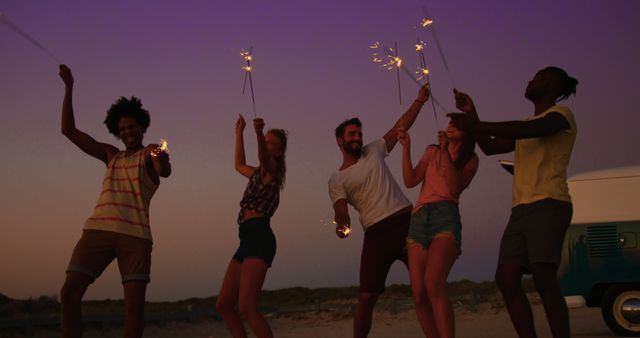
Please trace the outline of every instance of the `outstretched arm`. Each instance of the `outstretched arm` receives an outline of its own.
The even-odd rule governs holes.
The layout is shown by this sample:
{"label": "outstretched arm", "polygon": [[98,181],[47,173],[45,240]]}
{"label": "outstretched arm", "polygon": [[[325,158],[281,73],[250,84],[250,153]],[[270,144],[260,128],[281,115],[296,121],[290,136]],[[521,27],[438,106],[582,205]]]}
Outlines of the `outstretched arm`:
{"label": "outstretched arm", "polygon": [[250,178],[253,174],[257,168],[250,166],[246,165],[246,159],[245,154],[243,134],[246,123],[243,116],[239,114],[239,117],[236,123],[236,130],[235,153],[234,159],[235,167],[236,171],[237,171],[244,176]]}
{"label": "outstretched arm", "polygon": [[65,65],[60,65],[60,69],[59,74],[65,85],[65,91],[62,108],[61,131],[66,137],[83,151],[89,155],[98,159],[107,164],[113,155],[118,152],[118,149],[110,145],[98,142],[92,137],[76,128],[72,103],[74,79],[70,69]]}
{"label": "outstretched arm", "polygon": [[476,133],[492,135],[501,138],[514,140],[518,139],[535,138],[548,136],[571,128],[569,123],[563,115],[557,112],[551,112],[543,117],[527,121],[491,122],[485,122],[479,121],[473,125],[473,129]]}
{"label": "outstretched arm", "polygon": [[[478,144],[482,151],[487,155],[491,155],[511,152],[515,150],[515,140],[506,138],[496,137],[492,137],[493,135],[481,133],[478,132],[475,136]],[[457,108],[466,113],[472,124],[479,122],[479,118],[473,101],[470,96],[454,89],[454,94]]]}
{"label": "outstretched arm", "polygon": [[334,210],[334,220],[337,226],[350,226],[350,217],[348,211],[348,204],[346,199],[340,199],[335,202],[333,206]]}
{"label": "outstretched arm", "polygon": [[398,129],[402,128],[408,131],[414,123],[424,103],[429,99],[430,93],[428,85],[427,83],[420,89],[416,99],[411,106],[396,122],[393,126],[384,136],[384,137],[388,152],[391,152],[395,146],[398,140]]}
{"label": "outstretched arm", "polygon": [[426,167],[426,163],[421,160],[415,168],[414,168],[412,164],[411,155],[411,144],[410,137],[407,131],[401,128],[398,131],[398,139],[403,147],[402,166],[403,177],[406,188],[412,188],[419,184],[424,178]]}

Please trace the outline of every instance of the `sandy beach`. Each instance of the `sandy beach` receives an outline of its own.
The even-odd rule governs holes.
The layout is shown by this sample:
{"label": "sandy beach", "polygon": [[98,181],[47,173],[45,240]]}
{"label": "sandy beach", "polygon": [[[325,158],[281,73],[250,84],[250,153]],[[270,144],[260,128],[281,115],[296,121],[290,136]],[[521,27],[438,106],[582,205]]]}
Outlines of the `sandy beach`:
{"label": "sandy beach", "polygon": [[[351,337],[352,316],[341,317],[334,313],[319,313],[282,318],[271,318],[270,322],[273,328],[275,337],[290,338],[298,338]],[[475,312],[460,308],[456,310],[456,321],[457,337],[483,337],[510,338],[516,336],[505,308],[496,308],[486,303],[480,305]],[[146,327],[144,337],[163,338],[187,337],[200,338],[223,338],[230,337],[222,322],[212,320],[194,323],[170,323],[160,326],[151,325]],[[375,338],[391,337],[395,338],[416,337],[423,336],[413,310],[405,310],[393,316],[387,312],[375,312],[374,322],[370,337]],[[599,308],[577,308],[570,310],[573,337],[595,338],[616,337],[606,326],[601,317]],[[539,303],[533,303],[538,337],[551,337],[545,321],[544,310]],[[110,337],[120,337],[121,331],[117,328],[105,330],[89,329],[84,333],[87,338]],[[57,336],[56,332],[37,332],[33,337],[41,338]]]}

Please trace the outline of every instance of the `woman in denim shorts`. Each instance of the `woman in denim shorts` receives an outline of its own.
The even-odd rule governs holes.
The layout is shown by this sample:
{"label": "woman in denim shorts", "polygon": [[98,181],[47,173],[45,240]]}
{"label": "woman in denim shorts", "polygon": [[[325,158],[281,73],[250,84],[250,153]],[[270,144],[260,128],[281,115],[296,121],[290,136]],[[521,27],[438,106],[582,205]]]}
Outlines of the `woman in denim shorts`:
{"label": "woman in denim shorts", "polygon": [[401,128],[398,139],[403,146],[403,176],[406,187],[411,188],[423,182],[419,197],[412,214],[407,242],[410,276],[415,307],[421,327],[426,336],[443,338],[455,336],[454,313],[450,302],[446,294],[445,287],[448,274],[461,251],[461,223],[458,205],[458,200],[462,192],[470,183],[478,168],[478,157],[474,152],[475,142],[472,136],[460,130],[458,124],[464,114],[454,113],[447,115],[452,119],[445,131],[438,131],[438,145],[429,145],[418,164],[414,167],[411,160],[411,144],[409,134]]}

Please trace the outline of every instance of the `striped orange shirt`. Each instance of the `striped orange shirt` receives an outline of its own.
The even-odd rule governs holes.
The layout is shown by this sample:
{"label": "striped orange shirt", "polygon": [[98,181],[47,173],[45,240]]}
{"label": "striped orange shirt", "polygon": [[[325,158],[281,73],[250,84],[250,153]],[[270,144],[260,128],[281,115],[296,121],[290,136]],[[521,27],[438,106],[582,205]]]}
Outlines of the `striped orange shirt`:
{"label": "striped orange shirt", "polygon": [[145,164],[145,148],[129,156],[125,156],[125,152],[119,152],[111,160],[107,168],[103,181],[101,193],[92,216],[86,221],[84,229],[110,231],[139,237],[151,241],[152,237],[149,222],[149,208],[151,199],[159,185],[152,180],[147,171]]}

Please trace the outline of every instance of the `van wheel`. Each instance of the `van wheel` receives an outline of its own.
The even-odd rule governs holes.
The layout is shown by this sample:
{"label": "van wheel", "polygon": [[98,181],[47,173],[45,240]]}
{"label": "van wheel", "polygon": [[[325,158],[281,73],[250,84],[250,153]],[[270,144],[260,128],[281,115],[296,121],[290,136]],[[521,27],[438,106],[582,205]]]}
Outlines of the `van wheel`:
{"label": "van wheel", "polygon": [[640,287],[636,285],[613,285],[607,289],[602,299],[601,308],[603,318],[608,327],[615,333],[622,336],[640,336]]}

